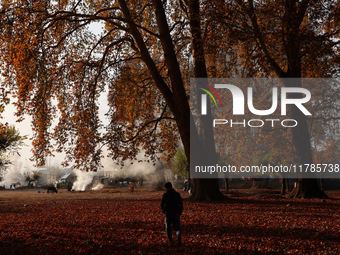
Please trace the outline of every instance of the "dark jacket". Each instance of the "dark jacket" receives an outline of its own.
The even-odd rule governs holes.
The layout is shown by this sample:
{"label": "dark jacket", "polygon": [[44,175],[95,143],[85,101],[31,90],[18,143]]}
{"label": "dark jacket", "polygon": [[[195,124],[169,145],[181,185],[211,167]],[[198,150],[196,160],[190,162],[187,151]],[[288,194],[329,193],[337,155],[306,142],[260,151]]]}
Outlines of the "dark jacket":
{"label": "dark jacket", "polygon": [[179,193],[174,190],[175,189],[170,189],[170,190],[166,192],[163,196],[161,204],[161,208],[163,212],[167,215],[181,215],[183,210],[183,204],[182,199]]}

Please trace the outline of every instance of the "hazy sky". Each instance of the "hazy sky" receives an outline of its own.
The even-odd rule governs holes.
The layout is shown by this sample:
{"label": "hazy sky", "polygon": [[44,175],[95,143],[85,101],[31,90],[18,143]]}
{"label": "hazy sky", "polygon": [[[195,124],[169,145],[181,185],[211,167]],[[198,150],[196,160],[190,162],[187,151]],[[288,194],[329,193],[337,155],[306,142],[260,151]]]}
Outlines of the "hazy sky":
{"label": "hazy sky", "polygon": [[[15,106],[11,104],[10,104],[6,106],[5,111],[2,115],[3,117],[0,121],[3,123],[9,122],[8,123],[15,126],[15,128],[19,130],[21,136],[22,135],[26,135],[30,138],[32,137],[31,118],[32,117],[26,116],[26,117],[24,121],[20,122],[16,122],[17,118],[14,114],[16,111]],[[25,141],[25,146],[21,146],[23,147],[19,150],[20,158],[16,155],[12,158],[21,162],[25,164],[33,165],[33,163],[28,161],[32,154],[30,151],[32,147],[31,142],[31,140],[27,139]]]}
{"label": "hazy sky", "polygon": [[[15,115],[16,110],[14,105],[10,104],[6,106],[5,111],[2,115],[3,117],[0,122],[4,123],[8,122],[10,124],[16,126],[14,127],[20,131],[20,135],[25,135],[29,137],[25,141],[25,146],[22,146],[19,152],[20,156],[15,155],[11,159],[16,161],[21,162],[25,165],[33,166],[34,163],[29,160],[33,155],[31,151],[32,147],[32,140],[30,139],[33,135],[31,122],[32,118],[26,115],[24,121],[20,122],[16,122],[17,118]],[[99,114],[100,118],[104,124],[107,124],[107,120],[105,114],[108,110],[107,95],[105,92],[99,99],[100,104],[99,109]],[[64,154],[60,154],[54,153],[56,157],[50,157],[48,163],[51,165],[60,165],[64,158]],[[54,126],[57,122],[57,120],[54,120]]]}

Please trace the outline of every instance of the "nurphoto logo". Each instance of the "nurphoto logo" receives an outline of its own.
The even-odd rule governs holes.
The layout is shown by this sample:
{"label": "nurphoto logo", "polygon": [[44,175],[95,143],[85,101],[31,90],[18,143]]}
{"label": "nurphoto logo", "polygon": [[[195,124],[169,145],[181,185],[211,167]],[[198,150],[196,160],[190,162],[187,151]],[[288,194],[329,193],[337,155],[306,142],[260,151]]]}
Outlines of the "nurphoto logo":
{"label": "nurphoto logo", "polygon": [[[307,109],[304,104],[310,101],[311,97],[311,93],[308,89],[297,87],[274,87],[270,88],[272,93],[271,102],[271,107],[267,109],[256,109],[254,105],[254,98],[253,87],[247,87],[247,103],[248,109],[252,114],[260,116],[267,116],[273,114],[277,109],[279,102],[281,103],[281,116],[287,116],[287,105],[295,105],[304,115],[308,116],[312,115]],[[207,94],[212,99],[216,107],[218,106],[217,102],[214,96],[215,95],[219,101],[221,106],[223,105],[222,100],[216,89],[227,89],[232,94],[232,111],[233,115],[245,115],[245,96],[242,90],[238,86],[230,84],[214,84],[214,86],[204,85],[207,88],[197,87],[206,93],[201,94],[201,115],[207,115]],[[282,120],[276,119],[251,119],[247,121],[245,119],[241,121],[236,121],[224,119],[213,119],[213,126],[224,125],[230,123],[231,127],[238,125],[254,127],[262,127],[265,122],[270,122],[272,127],[274,127],[274,123],[280,121],[282,126],[285,127],[294,127],[298,124],[296,120],[292,119],[286,119]],[[289,98],[289,94],[294,94],[296,98]],[[301,95],[301,97],[297,97],[296,95]]]}

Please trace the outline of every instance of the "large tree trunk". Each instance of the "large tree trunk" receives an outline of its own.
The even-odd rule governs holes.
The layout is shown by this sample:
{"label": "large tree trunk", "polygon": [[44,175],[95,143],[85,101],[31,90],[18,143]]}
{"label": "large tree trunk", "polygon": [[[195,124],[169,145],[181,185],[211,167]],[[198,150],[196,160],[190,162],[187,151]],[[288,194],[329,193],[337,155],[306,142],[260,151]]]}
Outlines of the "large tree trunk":
{"label": "large tree trunk", "polygon": [[324,191],[324,179],[322,178],[320,178],[320,188],[323,193]]}
{"label": "large tree trunk", "polygon": [[228,178],[225,178],[225,194],[228,194],[229,192],[229,182]]}
{"label": "large tree trunk", "polygon": [[281,189],[280,195],[284,195],[286,194],[286,190],[290,191],[289,190],[288,183],[288,179],[286,178],[282,178]]}
{"label": "large tree trunk", "polygon": [[191,198],[190,196],[190,200],[195,201],[217,201],[221,200],[226,199],[220,191],[219,188],[218,183],[218,179],[193,179],[193,192]]}
{"label": "large tree trunk", "polygon": [[294,198],[323,198],[327,197],[325,193],[321,190],[318,184],[317,179],[311,179],[301,178],[295,180],[293,189],[292,190],[289,195],[289,197]]}
{"label": "large tree trunk", "polygon": [[[298,163],[303,164],[313,164],[310,137],[306,117],[296,106],[293,106],[291,117],[298,121],[298,125],[293,128],[292,137],[293,142],[298,158]],[[294,198],[321,198],[326,197],[325,193],[321,191],[316,179],[307,179],[299,178],[295,180],[294,186],[292,190],[289,195],[289,197]]]}
{"label": "large tree trunk", "polygon": [[[226,197],[220,192],[219,187],[218,178],[205,179],[193,178],[193,184],[192,195],[189,200],[196,201],[217,201],[226,199]],[[203,155],[201,154],[207,155],[211,158],[209,160],[211,163],[212,154],[208,154],[206,147],[204,146],[199,134],[198,133],[197,129],[192,130],[192,134],[189,151],[185,148],[189,160],[192,155]],[[193,165],[202,165],[202,157],[197,157],[192,158],[190,167],[193,168]],[[194,124],[193,115],[190,120],[193,126]],[[203,160],[203,164],[207,162]],[[212,159],[213,161],[217,159]]]}
{"label": "large tree trunk", "polygon": [[266,178],[257,178],[259,179],[254,179],[253,182],[251,189],[264,189],[268,188],[267,183],[268,185],[268,179]]}
{"label": "large tree trunk", "polygon": [[[200,8],[198,0],[189,0],[188,3],[189,17],[189,21],[192,37],[192,46],[194,65],[195,78],[207,78],[207,73],[204,52],[204,44],[202,40],[200,25]],[[213,201],[225,199],[219,188],[218,178],[213,179],[193,179],[193,192],[190,200],[201,201]],[[205,156],[213,163],[217,163],[217,157],[215,147],[215,143],[207,143],[204,141],[213,141],[214,137],[212,125],[211,126],[212,121],[210,105],[208,103],[208,114],[205,116],[201,116],[201,124],[197,141],[199,144],[194,146],[199,146],[205,150]],[[195,125],[193,121],[190,124]]]}
{"label": "large tree trunk", "polygon": [[[302,164],[305,168],[304,164],[311,164],[313,163],[309,131],[306,116],[295,105],[291,105],[289,116],[298,122],[297,126],[292,128],[292,141],[296,152],[297,160],[297,164]],[[325,193],[321,191],[316,179],[307,179],[297,178],[293,188],[288,197],[295,198],[303,198],[322,197],[326,197]],[[301,77],[301,71],[300,67],[301,63],[297,63],[299,64],[292,70],[288,69],[288,77]],[[301,79],[297,79],[292,84],[291,80],[286,86],[298,87],[302,87]],[[302,95],[296,94],[291,94],[291,98],[298,98]]]}

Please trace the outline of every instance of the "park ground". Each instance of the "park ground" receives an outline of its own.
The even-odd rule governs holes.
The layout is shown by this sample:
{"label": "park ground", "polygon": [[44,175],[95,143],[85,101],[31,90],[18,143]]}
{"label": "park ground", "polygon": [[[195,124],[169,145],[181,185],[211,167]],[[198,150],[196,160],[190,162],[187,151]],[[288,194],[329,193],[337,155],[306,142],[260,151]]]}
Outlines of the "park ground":
{"label": "park ground", "polygon": [[340,254],[340,192],[328,193],[329,199],[292,200],[279,196],[277,192],[261,190],[255,193],[248,190],[232,190],[228,200],[218,203],[189,202],[187,193],[181,192],[184,202],[184,211],[181,218],[183,233],[183,245],[179,247],[168,247],[164,229],[164,217],[160,209],[160,202],[163,191],[157,191],[138,189],[131,195],[126,188],[119,189],[104,189],[99,191],[69,192],[62,190],[57,194],[47,194],[45,190],[0,190],[0,254],[212,254]]}

